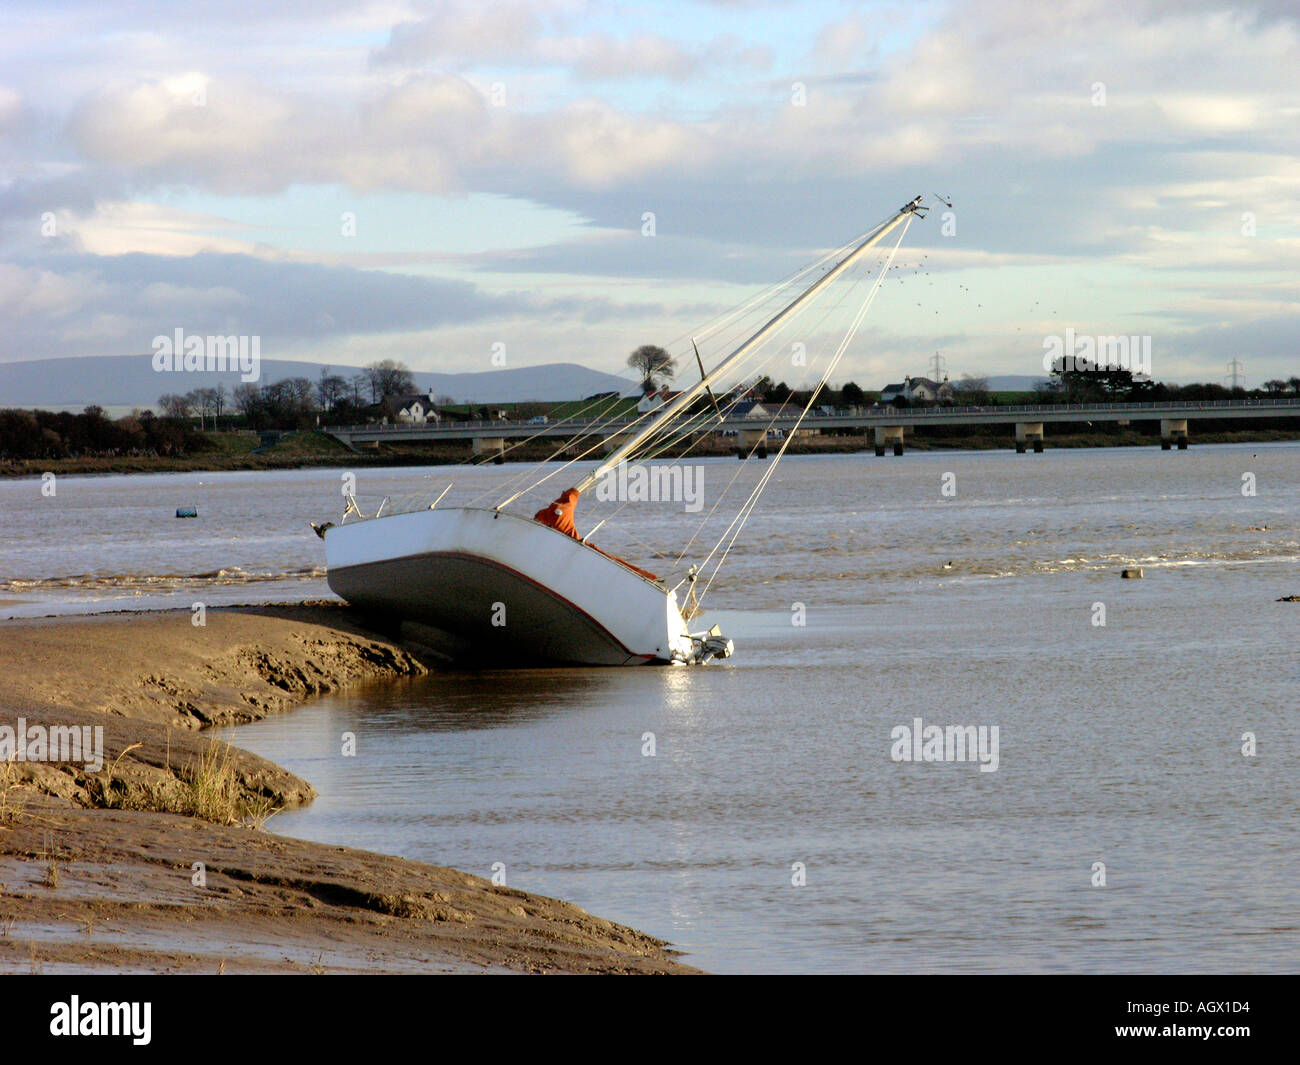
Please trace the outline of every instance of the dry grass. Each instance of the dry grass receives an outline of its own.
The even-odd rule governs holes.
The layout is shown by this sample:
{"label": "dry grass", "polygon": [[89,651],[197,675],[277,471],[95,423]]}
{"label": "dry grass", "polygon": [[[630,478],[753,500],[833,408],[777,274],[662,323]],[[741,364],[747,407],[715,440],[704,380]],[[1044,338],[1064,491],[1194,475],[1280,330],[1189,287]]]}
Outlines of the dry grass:
{"label": "dry grass", "polygon": [[94,793],[99,805],[110,808],[181,814],[224,825],[242,824],[259,830],[278,808],[273,800],[260,794],[250,794],[240,784],[232,760],[232,746],[213,739],[197,757],[161,781],[142,782],[125,780],[119,770],[121,759],[138,744],[125,749],[96,781]]}
{"label": "dry grass", "polygon": [[0,826],[10,824],[16,821],[21,814],[22,808],[21,801],[12,795],[22,788],[17,779],[15,763],[11,760],[7,760],[0,764]]}
{"label": "dry grass", "polygon": [[40,859],[46,863],[45,871],[42,882],[45,887],[52,889],[57,889],[59,885],[59,868],[57,860],[53,852],[50,839],[47,834]]}

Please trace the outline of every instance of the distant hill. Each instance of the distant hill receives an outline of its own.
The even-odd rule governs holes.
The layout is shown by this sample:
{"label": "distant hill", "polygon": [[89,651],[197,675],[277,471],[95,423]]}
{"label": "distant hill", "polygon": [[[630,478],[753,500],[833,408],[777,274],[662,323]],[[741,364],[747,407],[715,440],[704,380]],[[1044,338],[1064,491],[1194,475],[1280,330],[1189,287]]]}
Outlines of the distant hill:
{"label": "distant hill", "polygon": [[[0,363],[0,408],[11,407],[79,410],[93,404],[104,407],[111,415],[137,407],[155,407],[160,395],[225,384],[229,391],[241,382],[238,373],[207,372],[163,373],[154,371],[149,354],[131,356],[75,357]],[[462,374],[413,372],[417,389],[476,403],[568,400],[608,391],[635,394],[635,382],[569,362]],[[362,371],[360,367],[264,358],[261,364],[261,382],[268,383],[291,377],[319,378],[323,369],[348,378]]]}

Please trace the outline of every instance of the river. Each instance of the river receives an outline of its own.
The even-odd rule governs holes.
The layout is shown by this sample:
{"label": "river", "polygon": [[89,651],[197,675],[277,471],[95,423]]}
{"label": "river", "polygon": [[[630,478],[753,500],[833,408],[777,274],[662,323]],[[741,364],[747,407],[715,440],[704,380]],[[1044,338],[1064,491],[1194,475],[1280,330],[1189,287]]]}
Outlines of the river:
{"label": "river", "polygon": [[[349,691],[234,731],[234,741],[307,777],[321,794],[313,806],[273,817],[270,830],[450,865],[563,899],[669,940],[694,964],[716,972],[1294,971],[1300,952],[1300,814],[1297,810],[1300,604],[1275,602],[1300,590],[1300,444],[1193,445],[1187,452],[1127,449],[786,457],[705,601],[737,647],[734,659],[695,669],[438,671],[418,682]],[[343,472],[306,471],[59,478],[52,497],[34,480],[0,482],[0,616],[325,597],[323,548],[305,522],[339,516]],[[382,497],[452,488],[443,506],[498,493],[519,467],[360,470],[356,495],[371,510]],[[596,537],[637,563],[664,568],[700,516],[678,504],[641,502]],[[994,762],[897,760],[916,719],[925,725],[998,728]],[[766,466],[719,459],[699,463],[706,509],[733,476],[741,499]],[[1142,566],[1143,580],[1120,580],[1123,566]],[[342,756],[344,733],[356,736],[356,756]],[[175,507],[193,505],[198,519],[174,519]]]}

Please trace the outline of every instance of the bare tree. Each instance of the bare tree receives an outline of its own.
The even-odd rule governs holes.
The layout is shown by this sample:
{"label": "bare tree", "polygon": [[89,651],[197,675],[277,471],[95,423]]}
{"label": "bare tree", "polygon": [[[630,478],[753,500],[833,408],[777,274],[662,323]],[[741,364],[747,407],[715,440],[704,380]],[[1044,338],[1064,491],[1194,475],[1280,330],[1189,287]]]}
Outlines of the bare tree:
{"label": "bare tree", "polygon": [[368,376],[363,372],[352,376],[349,381],[349,387],[351,391],[353,404],[358,407],[362,406],[362,396],[364,391],[368,386]]}
{"label": "bare tree", "polygon": [[627,365],[637,371],[641,376],[643,389],[649,391],[673,378],[676,370],[676,360],[662,347],[647,344],[639,347],[628,356]]}
{"label": "bare tree", "polygon": [[286,396],[298,413],[309,413],[315,409],[315,387],[309,378],[303,377],[293,377],[282,382]]}
{"label": "bare tree", "polygon": [[206,401],[204,395],[205,390],[200,388],[191,391],[185,395],[185,399],[189,405],[192,412],[197,412],[200,422],[200,430],[205,429]]}
{"label": "bare tree", "polygon": [[208,415],[212,416],[214,429],[216,424],[216,418],[220,411],[222,403],[221,394],[223,389],[205,387],[195,389],[185,397],[190,401],[192,408],[198,412],[200,419],[200,428],[206,428],[205,420]]}
{"label": "bare tree", "polygon": [[255,383],[242,383],[234,387],[232,398],[232,406],[251,423],[256,422],[262,410],[263,406],[261,391]]}
{"label": "bare tree", "polygon": [[346,398],[348,391],[348,382],[341,375],[332,375],[323,370],[319,381],[316,387],[317,396],[321,406],[331,411],[340,400]]}
{"label": "bare tree", "polygon": [[262,400],[266,414],[273,426],[292,418],[296,412],[297,405],[293,388],[288,380],[283,379],[267,385],[262,389]]}
{"label": "bare tree", "polygon": [[411,371],[404,364],[391,360],[382,360],[368,365],[365,369],[366,378],[371,392],[372,402],[378,403],[390,396],[396,396],[415,391]]}
{"label": "bare tree", "polygon": [[953,385],[954,392],[958,394],[965,403],[976,405],[983,405],[989,403],[990,393],[990,384],[988,376],[975,376],[963,374],[961,380]]}
{"label": "bare tree", "polygon": [[190,416],[192,408],[192,402],[191,397],[169,393],[159,397],[158,404],[165,418],[184,420]]}

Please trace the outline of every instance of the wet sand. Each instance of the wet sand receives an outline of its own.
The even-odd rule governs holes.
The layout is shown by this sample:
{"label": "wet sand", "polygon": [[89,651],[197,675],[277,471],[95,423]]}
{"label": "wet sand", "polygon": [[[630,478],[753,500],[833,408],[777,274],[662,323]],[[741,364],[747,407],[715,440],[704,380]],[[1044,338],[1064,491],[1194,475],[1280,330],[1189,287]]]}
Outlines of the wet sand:
{"label": "wet sand", "polygon": [[356,850],[279,837],[258,827],[270,810],[312,801],[311,784],[248,752],[215,744],[203,729],[255,720],[349,684],[424,674],[436,660],[430,649],[395,642],[368,630],[338,603],[210,610],[199,627],[188,610],[0,622],[0,724],[103,726],[104,766],[97,772],[72,763],[0,762],[0,972],[692,972],[660,941],[557,900],[510,889],[464,872]]}

